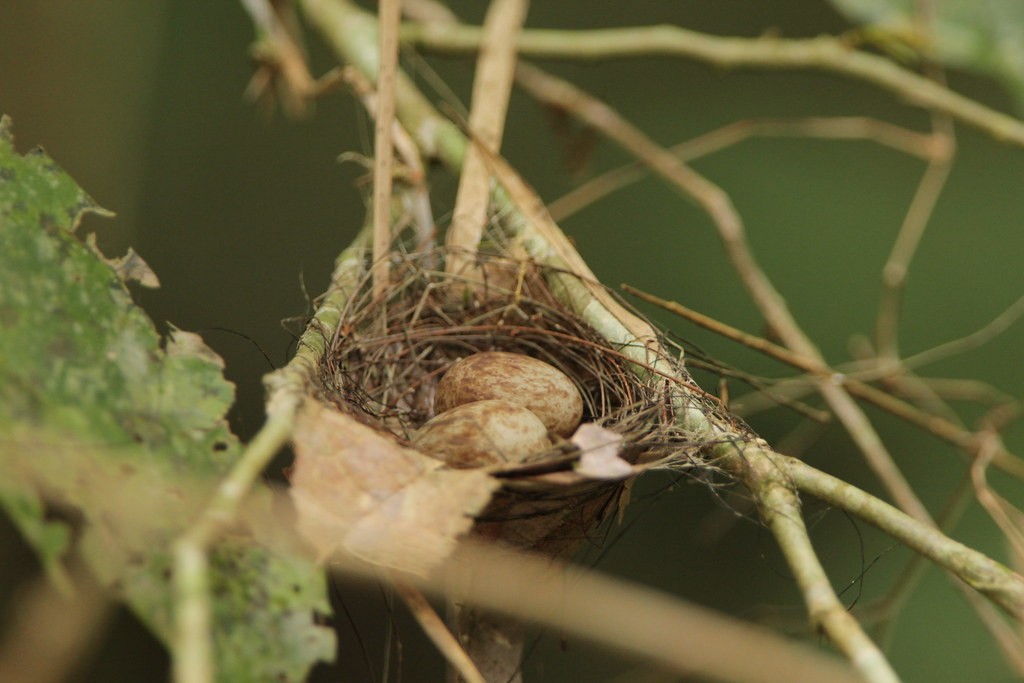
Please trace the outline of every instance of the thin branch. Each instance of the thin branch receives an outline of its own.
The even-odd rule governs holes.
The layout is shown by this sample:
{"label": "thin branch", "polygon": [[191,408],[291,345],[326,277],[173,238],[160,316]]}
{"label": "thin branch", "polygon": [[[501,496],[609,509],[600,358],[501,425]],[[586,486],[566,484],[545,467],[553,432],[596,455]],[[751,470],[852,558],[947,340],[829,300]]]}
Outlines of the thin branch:
{"label": "thin branch", "polygon": [[[495,155],[500,149],[516,63],[515,43],[526,17],[528,2],[524,0],[494,0],[488,10],[484,26],[485,47],[479,53],[468,124],[479,145]],[[452,274],[463,274],[473,267],[476,253],[486,223],[491,191],[491,178],[486,169],[482,155],[475,145],[467,150],[462,167],[452,220],[445,242],[449,251],[445,272]]]}
{"label": "thin branch", "polygon": [[[408,170],[408,181],[413,185],[413,193],[410,201],[415,224],[416,246],[423,251],[430,249],[435,245],[437,234],[430,204],[426,181],[426,171],[416,143],[398,120],[393,120],[393,137],[395,150]],[[370,81],[357,70],[351,67],[345,67],[341,72],[342,78],[352,89],[360,99],[370,115],[376,119],[377,115],[377,96]]]}
{"label": "thin branch", "polygon": [[[988,407],[988,412],[976,422],[998,432],[1024,416],[1024,405],[1012,396],[983,381],[957,378],[923,377],[910,374],[906,363],[880,360],[869,351],[870,355],[860,354],[865,359],[834,366],[833,371],[848,381],[882,381],[892,395],[920,404],[931,415],[964,429],[959,416],[947,405],[947,401],[973,402]],[[733,407],[746,416],[778,406],[782,401],[796,401],[814,391],[813,385],[807,377],[795,377],[778,380],[771,387],[771,393],[756,391],[745,394],[734,401]],[[955,354],[954,344],[943,352],[942,356]],[[745,339],[734,339],[740,343],[746,343]],[[931,350],[921,352],[930,356]],[[913,365],[924,365],[916,361]]]}
{"label": "thin branch", "polygon": [[1024,557],[1024,515],[1004,498],[991,489],[986,478],[987,469],[999,447],[999,438],[997,434],[988,432],[971,468],[971,476],[976,498],[1003,533],[1013,553],[1020,557]]}
{"label": "thin branch", "polygon": [[[971,402],[995,407],[1008,406],[1015,403],[1016,399],[1012,396],[987,383],[977,380],[957,378],[927,377],[920,377],[919,379],[934,395],[938,395],[945,400]],[[898,387],[899,391],[904,392],[905,396],[912,398],[920,396],[918,389],[914,387]]]}
{"label": "thin branch", "polygon": [[[912,553],[910,558],[895,579],[885,595],[871,602],[857,606],[853,610],[864,622],[880,624],[876,627],[876,635],[884,648],[890,642],[896,620],[931,565],[926,557],[920,554]],[[972,500],[969,477],[965,474],[959,482],[936,518],[937,525],[944,533],[958,523]]]}
{"label": "thin branch", "polygon": [[908,368],[918,368],[961,353],[978,348],[1005,331],[1024,315],[1024,294],[995,318],[984,326],[964,337],[944,343],[940,345],[912,355],[902,360],[902,365]]}
{"label": "thin branch", "polygon": [[[974,453],[979,446],[976,435],[947,420],[923,412],[901,400],[864,382],[837,372],[825,364],[814,361],[759,337],[754,336],[690,309],[676,302],[668,301],[636,289],[628,285],[622,285],[625,291],[643,300],[663,308],[727,338],[734,340],[808,374],[824,378],[844,387],[850,393],[970,453]],[[1024,481],[1024,461],[1001,447],[995,454],[993,463],[1009,474]]]}
{"label": "thin branch", "polygon": [[898,340],[898,324],[909,267],[952,169],[956,146],[956,140],[952,120],[947,115],[933,114],[933,136],[945,144],[940,145],[947,153],[931,160],[923,175],[901,226],[889,257],[883,268],[883,287],[876,324],[876,345],[879,356],[886,359],[895,359],[899,357]]}
{"label": "thin branch", "polygon": [[375,127],[373,202],[373,291],[375,299],[382,302],[389,288],[390,262],[387,257],[392,239],[391,205],[393,146],[392,124],[395,114],[395,85],[398,57],[398,28],[401,17],[401,0],[380,0],[380,53],[377,80],[378,105]]}
{"label": "thin branch", "polygon": [[715,451],[723,463],[738,474],[754,495],[761,517],[772,532],[784,555],[804,598],[812,625],[820,627],[868,681],[875,683],[899,681],[885,657],[839,600],[811,544],[802,517],[799,500],[780,464],[782,456],[756,445],[744,448],[732,443],[719,446]]}
{"label": "thin branch", "polygon": [[[873,604],[854,610],[861,618],[880,622],[875,631],[877,638],[884,648],[891,640],[897,617],[924,576],[929,566],[926,556],[915,553],[885,596]],[[984,626],[992,635],[1008,664],[1019,672],[1024,672],[1024,642],[993,604],[956,576],[947,572],[955,587],[959,590]],[[939,527],[944,530],[955,526],[970,502],[971,484],[969,476],[964,476],[938,518]]]}
{"label": "thin branch", "polygon": [[659,591],[570,566],[552,565],[551,560],[481,546],[464,545],[436,578],[415,579],[420,586],[438,592],[457,585],[459,596],[476,605],[524,620],[547,624],[552,628],[665,667],[686,676],[739,683],[779,683],[802,680],[835,683],[865,681],[839,660],[750,624],[683,601]]}
{"label": "thin branch", "polygon": [[417,589],[401,581],[393,581],[392,585],[426,634],[465,683],[485,683],[485,680],[462,646],[440,618],[435,610]]}
{"label": "thin branch", "polygon": [[892,506],[841,480],[818,470],[794,458],[780,456],[778,461],[784,468],[791,481],[798,489],[852,514],[875,526],[954,574],[1019,620],[1024,618],[1024,578],[1000,563],[968,547],[949,538],[933,527],[920,523]]}
{"label": "thin branch", "polygon": [[[674,145],[668,149],[686,164],[755,137],[787,137],[838,140],[867,140],[929,161],[942,153],[936,146],[934,138],[884,121],[867,117],[806,117],[793,119],[752,119],[736,121],[689,140]],[[642,179],[649,172],[641,162],[633,162],[603,173],[583,183],[561,197],[549,203],[548,208],[555,220],[561,220],[616,191]]]}
{"label": "thin branch", "polygon": [[[824,362],[820,352],[795,321],[782,297],[759,266],[748,244],[743,223],[730,198],[722,189],[691,169],[604,103],[571,84],[522,63],[517,74],[520,85],[538,99],[562,108],[603,133],[697,202],[711,218],[717,228],[733,266],[762,315],[790,348],[820,363]],[[930,515],[898,468],[865,414],[843,389],[828,380],[818,381],[818,389],[864,455],[869,465],[900,507],[921,520],[930,521]]]}
{"label": "thin branch", "polygon": [[[943,189],[951,172],[956,148],[956,138],[952,120],[948,114],[932,111],[931,118],[933,137],[947,143],[948,153],[945,158],[939,157],[932,160],[919,183],[882,272],[882,290],[875,326],[875,355],[881,360],[897,360],[900,355],[898,343],[899,324],[903,303],[903,297],[910,265]],[[924,41],[934,41],[936,35],[935,8],[932,0],[918,0],[914,7],[913,20]],[[947,86],[944,69],[938,64],[927,60],[924,75],[942,86]],[[942,403],[932,400],[933,405]]]}
{"label": "thin branch", "polygon": [[305,116],[309,110],[309,100],[324,91],[326,83],[320,83],[311,75],[293,23],[286,23],[280,12],[290,11],[286,6],[267,0],[240,0],[262,37],[256,56],[263,59],[263,67],[254,75],[247,88],[247,95],[252,99],[260,98],[279,73],[282,77],[284,86],[283,103],[286,113],[296,117]]}
{"label": "thin branch", "polygon": [[[768,35],[756,38],[718,37],[668,25],[587,30],[526,30],[518,40],[519,54],[531,58],[583,61],[635,57],[670,56],[707,62],[718,67],[769,70],[801,69],[828,72],[864,81],[885,89],[916,105],[948,115],[1007,143],[1024,147],[1024,122],[979,103],[881,57],[853,49],[839,38],[827,36],[805,39],[783,39]],[[482,36],[480,29],[472,26],[431,23],[402,26],[403,41],[434,52],[454,55],[478,51]]]}
{"label": "thin branch", "polygon": [[457,16],[448,7],[438,0],[406,0],[403,12],[405,17],[411,21],[422,23],[427,22],[452,22],[457,21]]}

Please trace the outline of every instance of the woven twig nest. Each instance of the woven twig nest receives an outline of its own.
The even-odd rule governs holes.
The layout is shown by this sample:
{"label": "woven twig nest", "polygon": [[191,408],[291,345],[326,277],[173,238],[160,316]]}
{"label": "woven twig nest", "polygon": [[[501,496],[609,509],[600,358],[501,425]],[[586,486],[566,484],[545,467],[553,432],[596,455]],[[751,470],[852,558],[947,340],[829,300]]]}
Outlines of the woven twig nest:
{"label": "woven twig nest", "polygon": [[[550,268],[531,261],[481,255],[473,279],[454,277],[432,267],[444,254],[392,255],[391,282],[385,301],[374,300],[367,277],[350,297],[321,361],[318,398],[405,447],[411,445],[416,430],[435,415],[435,394],[438,381],[457,360],[480,352],[499,351],[527,355],[554,366],[572,380],[583,398],[583,424],[594,424],[617,436],[613,457],[632,466],[606,477],[579,467],[585,442],[554,436],[551,447],[524,462],[491,466],[487,471],[501,482],[500,490],[476,520],[475,533],[521,548],[558,556],[572,551],[590,529],[617,508],[623,483],[635,472],[650,466],[685,466],[698,463],[700,447],[681,428],[671,396],[674,382],[689,378],[682,368],[671,378],[640,368],[567,309],[548,287]],[[703,399],[702,411],[717,410],[713,399]]]}
{"label": "woven twig nest", "polygon": [[[459,278],[436,268],[446,260],[444,252],[392,253],[385,297],[375,297],[365,250],[357,243],[340,257],[333,287],[303,339],[316,368],[312,400],[306,400],[294,434],[296,458],[291,487],[302,533],[325,558],[338,550],[376,565],[423,575],[443,564],[464,537],[565,559],[624,503],[627,482],[643,470],[656,467],[687,468],[699,477],[715,470],[704,458],[714,434],[736,435],[741,429],[716,400],[695,386],[678,357],[669,358],[665,349],[678,350],[596,284],[572,273],[531,259],[473,253],[471,275]],[[453,407],[436,419],[438,385],[460,359],[490,352],[527,356],[558,370],[582,397],[582,424],[574,431],[549,429],[542,449],[512,462],[497,457],[477,468],[417,449],[425,426],[456,411]],[[516,681],[525,642],[524,625],[461,603],[457,591],[451,593],[454,635],[487,680]],[[586,322],[588,315],[612,333],[602,333]],[[616,334],[631,341],[617,345],[606,340]],[[605,316],[610,306],[617,309],[612,325]],[[620,319],[629,319],[631,326],[623,335]]]}

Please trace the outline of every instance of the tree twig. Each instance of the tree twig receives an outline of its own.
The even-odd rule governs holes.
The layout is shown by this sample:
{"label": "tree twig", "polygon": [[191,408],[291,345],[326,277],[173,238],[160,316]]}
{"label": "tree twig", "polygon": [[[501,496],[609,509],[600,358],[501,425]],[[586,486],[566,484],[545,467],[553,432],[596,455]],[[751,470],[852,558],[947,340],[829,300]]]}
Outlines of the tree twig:
{"label": "tree twig", "polygon": [[[948,115],[934,112],[932,116],[933,137],[943,143],[937,146],[946,153],[937,156],[930,161],[919,183],[882,272],[883,287],[876,324],[876,349],[880,358],[893,360],[899,357],[898,340],[898,326],[909,267],[952,169],[956,146],[956,140],[952,121]],[[936,77],[941,79],[942,73],[938,70]]]}
{"label": "tree twig", "polygon": [[[867,140],[929,161],[943,153],[936,144],[936,138],[869,117],[805,117],[793,119],[751,119],[736,121],[668,148],[682,161],[688,163],[755,137],[788,137],[836,140]],[[548,209],[554,219],[559,221],[614,192],[642,179],[649,172],[643,163],[634,161],[596,176],[549,203]]]}
{"label": "tree twig", "polygon": [[1024,557],[1024,514],[1004,498],[991,489],[987,481],[986,473],[994,455],[999,449],[999,436],[991,431],[984,435],[982,444],[971,467],[971,478],[976,498],[1003,533],[1012,551],[1019,557]]}
{"label": "tree twig", "polygon": [[390,284],[390,261],[385,256],[389,253],[392,235],[391,205],[393,145],[393,123],[395,112],[395,85],[398,57],[398,28],[401,16],[401,0],[380,0],[379,70],[377,76],[377,90],[378,100],[375,124],[373,202],[373,292],[376,300],[383,302]]}
{"label": "tree twig", "polygon": [[[661,307],[716,333],[745,345],[802,371],[842,385],[850,393],[883,409],[970,453],[975,452],[979,445],[976,435],[947,420],[925,413],[885,392],[859,380],[839,373],[825,364],[814,361],[762,338],[754,336],[690,309],[676,302],[668,301],[636,289],[628,285],[622,285],[625,291],[643,300]],[[1019,479],[1024,480],[1024,461],[1001,447],[994,456],[993,464]]]}
{"label": "tree twig", "polygon": [[951,572],[1004,609],[1018,620],[1024,619],[1024,579],[1007,567],[968,547],[949,538],[933,527],[920,523],[892,506],[841,480],[818,470],[794,458],[780,456],[778,462],[783,465],[790,480],[802,491],[853,514],[882,530]]}
{"label": "tree twig", "polygon": [[272,64],[267,64],[254,75],[247,89],[248,96],[253,99],[259,98],[267,87],[272,84],[277,73],[281,75],[284,83],[283,104],[286,113],[298,117],[308,114],[310,99],[323,91],[325,84],[319,83],[311,75],[293,24],[285,21],[280,12],[289,12],[288,6],[273,3],[269,0],[240,0],[262,37],[260,55]]}
{"label": "tree twig", "polygon": [[[409,171],[409,181],[414,188],[410,202],[415,225],[416,247],[424,252],[436,245],[437,234],[429,199],[426,180],[426,172],[416,143],[398,120],[393,119],[393,137],[395,150]],[[347,67],[342,70],[342,78],[357,95],[370,115],[375,118],[378,114],[377,107],[377,96],[370,81],[357,70],[351,67]]]}
{"label": "tree twig", "polygon": [[[748,243],[743,223],[730,198],[722,189],[691,169],[604,103],[571,84],[525,64],[520,64],[517,81],[536,98],[564,109],[600,131],[693,199],[710,216],[716,227],[735,270],[757,307],[768,323],[791,349],[820,363],[825,362],[818,349],[797,324],[784,300],[758,264]],[[900,507],[922,521],[931,521],[930,515],[896,465],[881,439],[862,410],[842,388],[826,378],[816,382],[819,391],[865,457],[870,467]]]}
{"label": "tree twig", "polygon": [[[979,103],[881,57],[853,49],[840,39],[830,36],[802,39],[783,39],[768,35],[755,38],[718,37],[668,25],[655,26],[584,30],[551,30],[533,29],[522,32],[518,42],[519,53],[526,57],[583,61],[636,57],[669,56],[702,61],[719,67],[765,70],[801,69],[828,72],[864,81],[885,89],[918,106],[945,113],[1002,141],[1024,147],[1024,122]],[[435,23],[402,26],[402,40],[421,48],[443,54],[466,54],[478,51],[482,36],[479,27]]]}
{"label": "tree twig", "polygon": [[485,679],[452,633],[448,629],[433,608],[419,590],[401,581],[393,581],[392,585],[421,627],[440,652],[466,683],[485,683]]}
{"label": "tree twig", "polygon": [[714,451],[728,467],[739,474],[754,496],[761,517],[772,532],[784,555],[804,598],[812,626],[820,627],[868,681],[875,683],[896,683],[899,679],[882,653],[864,632],[860,625],[840,602],[811,544],[802,517],[799,500],[779,463],[783,457],[759,445],[722,444]]}
{"label": "tree twig", "polygon": [[[780,683],[800,680],[851,683],[865,680],[840,661],[752,625],[685,602],[655,590],[573,567],[552,566],[550,560],[474,545],[464,545],[438,576],[430,578],[424,587],[442,591],[445,586],[459,586],[459,595],[471,603],[524,620],[538,622],[627,654],[638,656],[686,675],[738,683]],[[735,656],[738,649],[745,655]]]}
{"label": "tree twig", "polygon": [[[484,26],[485,48],[479,52],[468,124],[480,145],[495,155],[500,149],[516,63],[515,43],[525,18],[528,5],[527,0],[494,0],[488,10]],[[446,272],[453,274],[464,274],[473,267],[476,252],[486,223],[491,193],[491,179],[477,146],[471,146],[467,151],[462,167],[452,220],[446,239],[448,250]]]}
{"label": "tree twig", "polygon": [[949,341],[927,350],[914,354],[903,359],[900,364],[908,368],[916,368],[980,347],[1006,330],[1024,315],[1024,295],[1022,295],[995,318],[977,330],[959,339]]}

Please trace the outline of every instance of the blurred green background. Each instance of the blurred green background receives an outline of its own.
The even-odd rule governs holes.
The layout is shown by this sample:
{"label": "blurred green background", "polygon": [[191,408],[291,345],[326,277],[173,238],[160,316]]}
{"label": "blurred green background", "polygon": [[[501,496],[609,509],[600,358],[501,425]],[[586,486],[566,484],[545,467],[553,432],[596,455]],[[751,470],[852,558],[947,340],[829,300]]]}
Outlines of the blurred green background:
{"label": "blurred green background", "polygon": [[[335,160],[342,152],[370,153],[371,124],[347,93],[332,94],[318,102],[313,117],[297,122],[267,114],[242,98],[252,67],[247,53],[254,31],[239,2],[105,0],[0,2],[0,110],[13,117],[19,149],[42,145],[99,203],[119,214],[113,221],[89,217],[83,230],[95,232],[108,255],[133,246],[157,272],[163,287],[134,293],[162,330],[168,323],[199,332],[227,361],[227,376],[239,386],[233,426],[245,439],[262,420],[260,375],[286,361],[292,340],[280,322],[303,316],[327,283],[332,260],[363,221],[365,199],[356,184],[364,170]],[[924,164],[868,142],[752,140],[694,164],[729,193],[745,219],[755,251],[798,319],[830,360],[844,361],[851,336],[872,331],[882,268]],[[918,351],[978,329],[1022,294],[1024,152],[960,128],[957,163],[911,272],[901,337],[905,352]],[[706,488],[654,473],[641,481],[625,523],[586,554],[603,569],[745,618],[773,605],[790,608],[800,624],[799,596],[768,534],[733,513]],[[545,65],[610,102],[662,144],[674,144],[740,118],[865,114],[926,131],[927,115],[872,87],[835,77],[794,73],[728,73],[685,61],[640,59],[616,63]],[[763,323],[730,270],[710,221],[693,205],[656,179],[647,179],[567,219],[563,225],[599,276],[611,286],[625,281],[757,333]],[[527,25],[570,28],[669,23],[720,34],[808,36],[850,28],[823,0],[714,0],[622,2],[592,0],[586,3],[535,3]],[[891,644],[893,663],[907,681],[1014,681],[997,650],[949,581],[932,570],[898,622]],[[880,596],[910,555],[883,535],[811,501],[806,505],[815,540],[846,603]],[[619,150],[601,142],[581,175],[568,172],[546,112],[517,92],[510,113],[505,153],[546,200],[559,197],[582,179],[628,160]],[[547,632],[525,665],[529,681],[671,681],[637,665]],[[934,514],[963,474],[961,460],[949,447],[871,411],[902,468]],[[167,664],[158,646],[122,613],[103,649],[79,674],[80,681],[160,679]],[[350,627],[342,632],[342,669],[319,668],[315,680],[372,680],[367,666],[380,667],[384,628],[378,619],[383,603],[377,588],[340,588],[370,655],[362,655]],[[1018,325],[981,349],[929,368],[935,375],[981,379],[1019,397],[1024,391],[1024,326]],[[831,428],[803,455],[814,464],[876,492],[877,485],[840,429]],[[786,370],[752,353],[645,307],[657,321],[718,358],[752,373],[777,376]],[[0,594],[4,611],[35,567],[7,522],[0,524]],[[954,537],[1005,559],[1002,537],[976,504],[952,532]],[[1012,98],[987,80],[953,72],[951,86],[998,109],[1011,110]],[[430,59],[412,65],[429,64],[467,102],[472,61]],[[755,429],[775,443],[799,422],[791,413],[775,411],[750,418]],[[406,680],[415,680],[421,656],[433,671],[441,665],[406,622]],[[332,60],[310,32],[311,59],[318,73],[328,69]],[[460,2],[453,8],[468,21],[481,21],[485,3]],[[992,479],[1013,502],[1024,503],[1021,488],[994,474]],[[436,196],[450,197],[456,181],[437,175]],[[1024,429],[1008,433],[1010,449],[1024,452]]]}

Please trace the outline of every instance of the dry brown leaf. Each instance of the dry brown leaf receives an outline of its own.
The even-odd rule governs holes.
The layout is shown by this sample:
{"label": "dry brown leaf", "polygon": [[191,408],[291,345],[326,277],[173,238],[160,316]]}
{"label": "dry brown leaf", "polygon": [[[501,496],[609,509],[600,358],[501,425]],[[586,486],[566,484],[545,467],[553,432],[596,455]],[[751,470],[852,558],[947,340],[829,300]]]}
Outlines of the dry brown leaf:
{"label": "dry brown leaf", "polygon": [[633,475],[633,467],[619,456],[623,440],[621,435],[594,423],[585,423],[579,427],[570,441],[581,450],[581,457],[575,468],[576,473],[595,479],[622,479]]}
{"label": "dry brown leaf", "polygon": [[473,516],[483,510],[500,483],[482,470],[448,470],[443,464],[415,450],[399,446],[393,440],[350,417],[309,400],[301,411],[294,434],[296,459],[291,476],[291,493],[297,510],[299,530],[313,543],[322,559],[340,550],[372,563],[423,575],[444,560],[452,551],[458,538],[473,526]]}
{"label": "dry brown leaf", "polygon": [[89,234],[86,239],[87,246],[103,261],[113,268],[120,280],[125,283],[133,281],[138,282],[142,287],[157,289],[161,286],[158,277],[141,256],[130,247],[125,255],[121,257],[109,258],[102,253],[97,243],[95,234]]}

